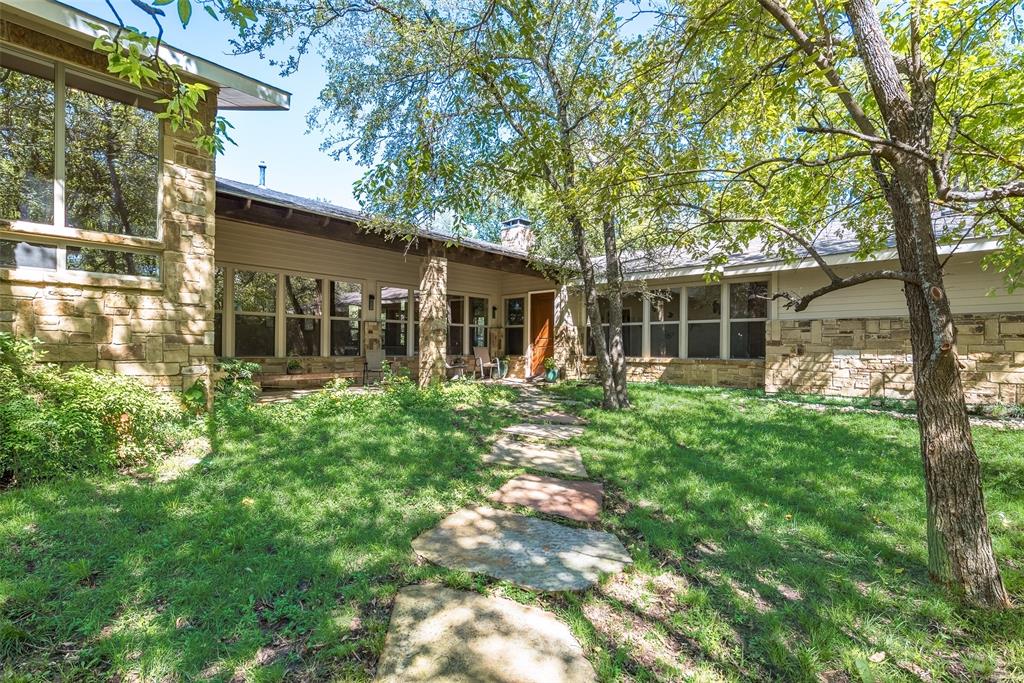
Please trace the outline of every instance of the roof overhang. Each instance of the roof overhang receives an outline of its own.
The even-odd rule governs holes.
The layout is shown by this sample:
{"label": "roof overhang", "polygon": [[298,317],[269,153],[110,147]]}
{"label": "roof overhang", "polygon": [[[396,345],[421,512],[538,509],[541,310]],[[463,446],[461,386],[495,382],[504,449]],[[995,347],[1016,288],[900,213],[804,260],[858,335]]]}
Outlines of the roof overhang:
{"label": "roof overhang", "polygon": [[225,188],[222,183],[217,190],[216,213],[217,217],[250,224],[406,254],[427,256],[432,246],[442,248],[448,261],[500,271],[539,277],[545,277],[528,259],[478,247],[474,244],[445,239],[439,235],[424,233],[406,236],[387,235],[364,230],[361,219],[353,211],[351,215],[328,214],[239,190]]}
{"label": "roof overhang", "polygon": [[[726,277],[755,275],[781,271],[815,268],[820,267],[810,256],[793,261],[777,259],[750,263],[726,265],[721,269],[721,275]],[[626,274],[623,279],[634,281],[703,276],[707,271],[706,264],[696,264],[683,267],[631,272]],[[857,253],[853,251],[826,255],[822,257],[828,265],[838,267],[873,262],[897,261],[899,257],[896,248],[887,248],[873,253],[866,258],[858,258]],[[987,238],[966,239],[958,245],[937,245],[937,252],[941,255],[954,254],[977,254],[995,251],[1000,248],[1000,240]]]}
{"label": "roof overhang", "polygon": [[[184,51],[165,44],[160,47],[160,57],[201,81],[219,88],[218,108],[224,110],[287,110],[290,106],[290,93]],[[113,32],[118,27],[108,21],[54,0],[31,0],[25,3],[16,3],[0,0],[0,16],[16,18],[18,22],[46,33],[55,35],[69,42],[90,48],[100,32],[89,24],[98,24]]]}

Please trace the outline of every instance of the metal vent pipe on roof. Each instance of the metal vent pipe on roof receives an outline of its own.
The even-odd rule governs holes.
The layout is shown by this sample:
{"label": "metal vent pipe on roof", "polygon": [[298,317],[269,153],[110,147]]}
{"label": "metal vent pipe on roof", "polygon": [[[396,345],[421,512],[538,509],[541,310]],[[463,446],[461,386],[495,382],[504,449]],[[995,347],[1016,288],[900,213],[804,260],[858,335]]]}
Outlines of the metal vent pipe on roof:
{"label": "metal vent pipe on roof", "polygon": [[266,186],[266,172],[267,166],[265,161],[260,161],[258,166],[259,172],[259,180],[258,184],[261,188]]}

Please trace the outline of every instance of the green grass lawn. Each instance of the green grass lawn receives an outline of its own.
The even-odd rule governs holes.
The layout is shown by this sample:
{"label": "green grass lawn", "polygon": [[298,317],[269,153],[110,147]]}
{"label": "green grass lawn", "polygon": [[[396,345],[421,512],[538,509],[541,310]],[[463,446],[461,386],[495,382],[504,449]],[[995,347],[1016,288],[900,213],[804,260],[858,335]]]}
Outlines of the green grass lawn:
{"label": "green grass lawn", "polygon": [[[634,409],[618,415],[586,410],[592,424],[578,443],[592,477],[606,481],[607,500],[600,527],[620,535],[637,561],[632,569],[583,594],[539,594],[425,565],[411,553],[410,540],[456,508],[484,497],[517,472],[479,468],[484,438],[511,420],[500,412],[509,390],[464,383],[431,393],[339,398],[324,394],[285,404],[222,411],[212,432],[213,454],[173,479],[119,476],[87,477],[0,492],[0,657],[5,675],[15,680],[95,679],[356,680],[371,676],[383,642],[392,597],[400,586],[426,579],[507,596],[551,609],[570,624],[604,680],[729,680],[792,679],[860,680],[859,666],[880,680],[1024,678],[1024,618],[1019,611],[990,615],[968,609],[929,584],[925,570],[923,491],[914,422],[884,416],[810,411],[765,400],[750,392],[659,386],[633,386]],[[1024,598],[1024,433],[981,428],[974,433],[984,466],[988,510],[1005,581],[1019,602]],[[593,388],[566,386],[558,390],[577,397],[597,398]]]}

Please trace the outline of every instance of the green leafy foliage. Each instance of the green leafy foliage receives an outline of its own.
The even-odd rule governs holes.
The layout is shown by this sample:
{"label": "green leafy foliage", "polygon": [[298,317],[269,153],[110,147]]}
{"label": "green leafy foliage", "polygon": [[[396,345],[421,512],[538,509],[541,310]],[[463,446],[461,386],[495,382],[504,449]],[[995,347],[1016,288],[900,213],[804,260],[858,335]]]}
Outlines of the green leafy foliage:
{"label": "green leafy foliage", "polygon": [[79,471],[103,471],[145,463],[172,449],[176,439],[174,426],[181,417],[181,406],[169,396],[157,394],[134,378],[81,367],[60,370],[57,366],[41,363],[33,342],[0,332],[0,478],[9,483],[20,483],[62,476]]}

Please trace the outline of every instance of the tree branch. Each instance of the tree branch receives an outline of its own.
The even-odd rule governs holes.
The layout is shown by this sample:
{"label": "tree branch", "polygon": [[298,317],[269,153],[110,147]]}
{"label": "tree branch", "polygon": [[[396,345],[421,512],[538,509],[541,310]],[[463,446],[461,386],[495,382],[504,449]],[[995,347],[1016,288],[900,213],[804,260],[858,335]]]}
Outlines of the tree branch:
{"label": "tree branch", "polygon": [[878,280],[892,280],[899,281],[920,286],[921,282],[917,275],[908,271],[879,270],[875,271],[865,272],[843,278],[834,279],[830,283],[802,296],[797,295],[790,292],[779,292],[771,296],[769,300],[783,299],[787,302],[785,307],[798,312],[805,310],[815,299],[835,291]]}

